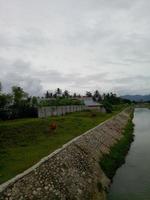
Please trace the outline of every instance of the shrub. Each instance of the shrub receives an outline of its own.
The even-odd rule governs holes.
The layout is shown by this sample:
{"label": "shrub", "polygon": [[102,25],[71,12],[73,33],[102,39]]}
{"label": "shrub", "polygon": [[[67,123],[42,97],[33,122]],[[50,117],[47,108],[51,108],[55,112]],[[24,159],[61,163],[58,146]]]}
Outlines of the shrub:
{"label": "shrub", "polygon": [[112,113],[113,108],[111,104],[107,101],[104,101],[103,104],[104,108],[105,108],[107,113]]}

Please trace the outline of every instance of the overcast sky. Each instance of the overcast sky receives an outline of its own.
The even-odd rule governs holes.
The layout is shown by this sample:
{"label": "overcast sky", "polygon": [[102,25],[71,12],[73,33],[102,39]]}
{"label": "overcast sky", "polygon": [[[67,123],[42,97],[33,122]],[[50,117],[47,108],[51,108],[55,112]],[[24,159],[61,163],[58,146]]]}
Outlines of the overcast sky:
{"label": "overcast sky", "polygon": [[50,90],[59,87],[77,92],[92,91],[97,88],[102,92],[112,91],[118,94],[150,94],[150,0],[0,0],[0,81],[2,82],[4,90],[9,91],[12,85],[19,85],[31,94],[38,95],[49,89]]}

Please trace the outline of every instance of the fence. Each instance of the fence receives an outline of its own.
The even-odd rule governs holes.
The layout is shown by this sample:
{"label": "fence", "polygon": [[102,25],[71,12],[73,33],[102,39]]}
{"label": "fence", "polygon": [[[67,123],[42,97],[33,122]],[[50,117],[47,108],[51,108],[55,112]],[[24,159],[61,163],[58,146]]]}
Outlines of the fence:
{"label": "fence", "polygon": [[56,106],[44,107],[38,108],[38,117],[41,118],[47,117],[50,116],[55,116],[66,115],[64,114],[74,112],[86,110],[88,108],[84,105],[70,105],[68,106]]}

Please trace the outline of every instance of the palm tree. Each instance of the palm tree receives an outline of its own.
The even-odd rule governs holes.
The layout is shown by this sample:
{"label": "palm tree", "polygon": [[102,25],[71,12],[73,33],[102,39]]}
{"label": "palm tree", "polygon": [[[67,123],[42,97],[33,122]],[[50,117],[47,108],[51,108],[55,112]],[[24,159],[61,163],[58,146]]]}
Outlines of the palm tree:
{"label": "palm tree", "polygon": [[56,94],[55,92],[56,96],[61,96],[62,94],[62,90],[59,88],[57,88],[56,90]]}
{"label": "palm tree", "polygon": [[86,94],[87,97],[92,97],[92,93],[89,91],[87,91]]}
{"label": "palm tree", "polygon": [[63,96],[68,98],[69,96],[69,91],[67,90],[65,90],[63,94]]}

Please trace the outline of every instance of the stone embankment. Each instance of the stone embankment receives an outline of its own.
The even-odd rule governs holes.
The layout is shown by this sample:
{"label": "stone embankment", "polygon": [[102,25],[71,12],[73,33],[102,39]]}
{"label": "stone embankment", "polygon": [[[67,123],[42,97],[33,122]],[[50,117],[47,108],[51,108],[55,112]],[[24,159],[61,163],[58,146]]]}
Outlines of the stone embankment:
{"label": "stone embankment", "polygon": [[110,153],[110,148],[120,140],[123,136],[123,130],[128,122],[131,113],[131,109],[127,109],[122,112],[109,120],[88,131],[82,135],[74,139],[65,145],[48,156],[44,158],[38,163],[34,166],[26,171],[0,186],[0,200],[68,200],[105,200],[105,189],[109,186],[110,181],[105,175],[100,167],[99,162],[103,155]]}

